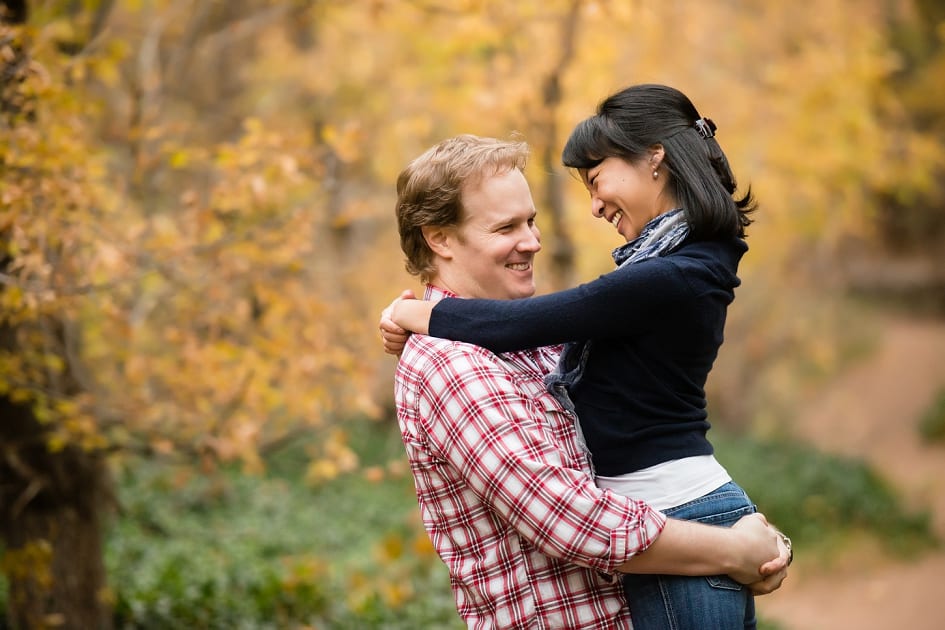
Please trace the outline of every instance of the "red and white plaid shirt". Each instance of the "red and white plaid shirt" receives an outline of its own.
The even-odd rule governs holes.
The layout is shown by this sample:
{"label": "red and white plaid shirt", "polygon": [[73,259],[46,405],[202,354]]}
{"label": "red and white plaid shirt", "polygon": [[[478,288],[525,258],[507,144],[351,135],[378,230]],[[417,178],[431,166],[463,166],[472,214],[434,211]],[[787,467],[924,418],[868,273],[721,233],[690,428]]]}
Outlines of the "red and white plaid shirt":
{"label": "red and white plaid shirt", "polygon": [[[604,577],[630,557],[648,547],[661,532],[666,517],[644,504],[595,487],[586,457],[577,442],[573,418],[544,387],[543,376],[555,364],[560,347],[496,354],[474,345],[412,334],[400,358],[395,377],[397,416],[414,478],[423,522],[437,551],[448,567],[458,612],[470,628],[552,628],[595,629],[632,627],[620,583]],[[449,294],[428,287],[428,297],[444,297]]]}

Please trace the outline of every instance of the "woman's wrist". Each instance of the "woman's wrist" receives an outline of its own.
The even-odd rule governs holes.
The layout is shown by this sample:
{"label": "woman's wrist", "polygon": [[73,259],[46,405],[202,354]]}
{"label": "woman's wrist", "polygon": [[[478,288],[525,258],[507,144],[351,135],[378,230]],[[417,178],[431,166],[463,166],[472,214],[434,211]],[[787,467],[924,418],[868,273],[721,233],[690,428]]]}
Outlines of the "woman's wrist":
{"label": "woman's wrist", "polygon": [[400,327],[415,333],[424,334],[428,334],[430,318],[435,302],[423,300],[401,300],[394,305],[391,315],[391,319]]}

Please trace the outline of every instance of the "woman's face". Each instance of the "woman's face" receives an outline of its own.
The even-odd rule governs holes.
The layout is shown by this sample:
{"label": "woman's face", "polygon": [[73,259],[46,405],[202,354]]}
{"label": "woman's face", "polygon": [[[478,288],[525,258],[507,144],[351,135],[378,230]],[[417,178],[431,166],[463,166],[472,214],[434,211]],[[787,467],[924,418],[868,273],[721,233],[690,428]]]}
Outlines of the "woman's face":
{"label": "woman's face", "polygon": [[[591,212],[596,217],[606,219],[628,241],[638,237],[646,223],[663,213],[676,207],[675,201],[664,194],[667,178],[666,170],[659,167],[663,152],[659,152],[633,162],[619,157],[608,157],[596,166],[581,173],[585,185],[591,195]],[[658,177],[652,177],[655,169]]]}

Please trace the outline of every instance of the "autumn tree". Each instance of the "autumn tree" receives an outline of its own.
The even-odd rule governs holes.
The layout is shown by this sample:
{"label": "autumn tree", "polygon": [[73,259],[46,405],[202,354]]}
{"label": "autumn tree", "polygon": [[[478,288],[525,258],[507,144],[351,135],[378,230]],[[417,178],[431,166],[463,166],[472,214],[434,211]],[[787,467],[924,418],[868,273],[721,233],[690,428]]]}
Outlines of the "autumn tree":
{"label": "autumn tree", "polygon": [[830,0],[809,14],[779,3],[730,2],[694,14],[685,4],[589,0],[402,0],[234,1],[168,0],[133,2],[51,0],[41,3],[11,2],[0,40],[0,503],[3,572],[10,583],[11,621],[15,626],[107,627],[110,593],[101,564],[102,529],[113,501],[108,470],[145,458],[175,461],[208,475],[223,461],[261,471],[268,449],[298,435],[316,436],[309,477],[314,483],[357,466],[343,429],[349,416],[381,417],[390,400],[392,361],[379,351],[376,313],[412,281],[404,272],[392,216],[393,181],[406,162],[443,137],[469,132],[500,137],[521,133],[533,149],[528,167],[549,262],[538,262],[542,288],[566,285],[611,269],[612,229],[588,218],[586,191],[558,165],[563,136],[607,94],[630,83],[653,81],[679,86],[711,117],[742,184],[751,184],[763,201],[714,386],[725,416],[776,421],[778,404],[796,390],[779,363],[793,351],[827,369],[836,359],[833,328],[820,319],[818,285],[842,286],[841,255],[850,240],[870,244],[882,193],[902,199],[930,189],[928,163],[941,165],[940,128],[902,122],[902,97],[919,113],[923,86],[934,85],[941,51],[927,28],[925,47],[897,72],[888,35],[891,11],[908,18],[911,8],[936,3]]}
{"label": "autumn tree", "polygon": [[68,409],[82,392],[70,366],[76,352],[72,321],[56,308],[55,277],[73,265],[70,261],[72,213],[82,204],[87,173],[73,143],[67,143],[65,155],[51,156],[52,145],[37,145],[45,112],[41,69],[30,59],[30,42],[19,25],[26,20],[25,3],[6,3],[8,11],[0,25],[0,72],[4,79],[0,96],[0,127],[4,130],[0,153],[0,176],[4,182],[0,231],[0,306],[0,507],[0,536],[4,545],[3,568],[10,581],[10,620],[14,627],[36,628],[65,624],[69,627],[98,627],[108,619],[103,595],[104,571],[102,560],[101,517],[109,492],[102,453],[62,437],[81,428],[56,423],[59,415],[80,422]]}
{"label": "autumn tree", "polygon": [[896,139],[896,147],[882,157],[890,163],[905,162],[914,164],[916,155],[922,156],[923,166],[896,177],[873,182],[871,187],[878,202],[875,218],[879,240],[883,246],[883,264],[865,266],[854,278],[855,286],[869,292],[895,298],[922,308],[932,307],[937,313],[945,313],[945,202],[945,159],[942,149],[945,144],[945,101],[942,97],[942,86],[945,81],[945,39],[941,36],[945,20],[945,4],[931,0],[918,0],[910,5],[889,8],[885,16],[894,60],[889,83],[897,97],[891,99],[885,94],[878,95],[887,123],[882,132]]}
{"label": "autumn tree", "polygon": [[[363,386],[368,369],[353,359],[364,341],[347,303],[329,304],[325,280],[332,278],[324,215],[326,159],[308,133],[283,134],[248,118],[236,124],[234,140],[192,144],[165,133],[154,109],[145,109],[127,119],[132,161],[113,166],[103,132],[108,135],[108,106],[94,96],[123,71],[123,48],[92,51],[95,13],[52,18],[53,26],[4,25],[0,58],[4,61],[3,126],[0,159],[4,184],[0,220],[3,289],[0,295],[0,532],[3,538],[3,569],[9,584],[9,619],[14,627],[108,628],[110,596],[102,564],[102,528],[111,497],[107,461],[139,456],[174,458],[211,468],[218,461],[236,461],[258,471],[265,448],[300,432],[324,430],[320,452],[313,453],[312,480],[329,477],[355,463],[342,435],[331,428],[338,416],[377,413]],[[132,106],[150,108],[168,92],[145,80],[147,100]],[[173,183],[174,193],[154,184],[159,177]]]}

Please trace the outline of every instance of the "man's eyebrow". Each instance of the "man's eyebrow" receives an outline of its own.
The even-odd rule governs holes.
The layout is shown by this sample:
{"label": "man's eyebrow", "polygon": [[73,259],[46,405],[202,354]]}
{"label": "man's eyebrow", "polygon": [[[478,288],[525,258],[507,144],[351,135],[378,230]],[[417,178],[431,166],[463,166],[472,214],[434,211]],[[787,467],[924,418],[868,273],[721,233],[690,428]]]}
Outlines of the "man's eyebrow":
{"label": "man's eyebrow", "polygon": [[[520,215],[515,214],[497,218],[488,225],[493,228],[514,224],[521,221]],[[532,209],[528,215],[528,219],[534,218],[537,214],[537,209]]]}
{"label": "man's eyebrow", "polygon": [[510,224],[515,222],[517,220],[512,216],[505,216],[494,219],[496,220],[490,222],[490,227],[498,227]]}

